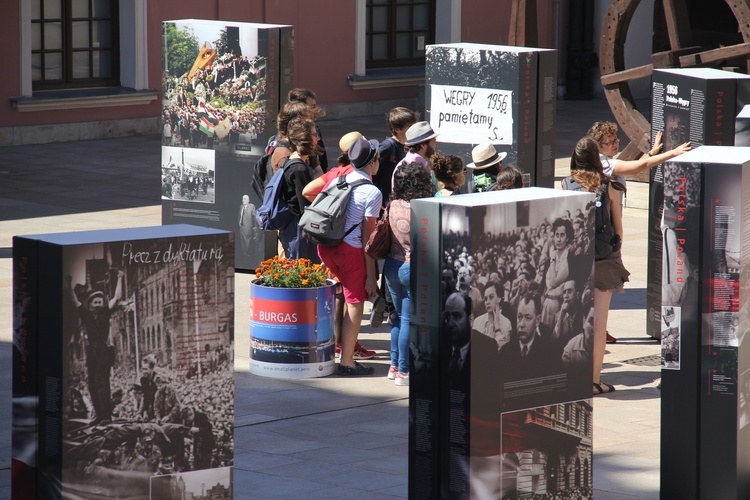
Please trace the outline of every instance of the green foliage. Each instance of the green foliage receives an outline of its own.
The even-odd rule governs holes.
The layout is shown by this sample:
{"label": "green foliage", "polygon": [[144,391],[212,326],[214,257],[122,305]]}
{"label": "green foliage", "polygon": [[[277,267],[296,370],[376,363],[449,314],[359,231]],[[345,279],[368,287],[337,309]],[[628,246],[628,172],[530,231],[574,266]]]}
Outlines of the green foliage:
{"label": "green foliage", "polygon": [[166,24],[166,48],[165,53],[167,65],[165,69],[173,76],[180,76],[188,72],[191,68],[200,50],[200,45],[198,40],[192,29],[188,27],[181,30],[177,28],[174,24]]}
{"label": "green foliage", "polygon": [[227,32],[226,27],[220,30],[219,40],[217,42],[217,52],[221,55],[227,52],[228,44],[227,36]]}

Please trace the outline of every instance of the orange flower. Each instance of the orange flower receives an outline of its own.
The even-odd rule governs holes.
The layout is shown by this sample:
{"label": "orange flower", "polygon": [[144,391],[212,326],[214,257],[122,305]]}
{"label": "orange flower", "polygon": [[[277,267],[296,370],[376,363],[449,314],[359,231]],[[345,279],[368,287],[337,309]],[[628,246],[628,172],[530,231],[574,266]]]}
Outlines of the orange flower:
{"label": "orange flower", "polygon": [[301,288],[311,288],[325,286],[328,275],[328,271],[326,267],[320,264],[314,264],[308,259],[287,259],[276,256],[262,262],[260,266],[254,271],[260,285],[272,287]]}

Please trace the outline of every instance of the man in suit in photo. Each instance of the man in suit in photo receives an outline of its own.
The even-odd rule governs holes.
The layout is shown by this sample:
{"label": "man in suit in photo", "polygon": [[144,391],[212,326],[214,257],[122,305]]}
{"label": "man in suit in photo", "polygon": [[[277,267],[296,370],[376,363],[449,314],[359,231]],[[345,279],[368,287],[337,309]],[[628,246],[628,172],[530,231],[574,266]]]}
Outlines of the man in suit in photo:
{"label": "man in suit in photo", "polygon": [[580,298],[575,280],[568,280],[563,284],[562,291],[562,297],[563,301],[559,312],[556,319],[553,331],[553,343],[555,347],[562,354],[563,349],[571,339],[583,332],[583,318],[586,311],[582,310]]}
{"label": "man in suit in photo", "polygon": [[262,254],[257,252],[262,251],[262,241],[259,246],[259,242],[262,236],[261,231],[256,219],[256,207],[251,203],[248,195],[243,195],[242,202],[239,213],[239,234],[241,241],[241,246],[243,254],[247,257],[256,257],[262,260]]}
{"label": "man in suit in photo", "polygon": [[[442,487],[444,496],[452,498],[468,498],[493,496],[499,483],[500,433],[500,408],[502,400],[497,345],[494,339],[476,331],[472,333],[472,302],[470,296],[455,291],[446,298],[443,313],[444,332],[448,337],[450,347],[448,356],[450,397],[446,415],[451,421],[449,426],[455,430],[459,425],[465,430],[458,441],[450,441],[449,447],[462,450],[455,455],[463,459],[452,462],[451,467],[460,467],[460,471],[453,470],[452,475],[462,477],[465,481],[456,481]],[[454,418],[461,418],[457,423]]]}
{"label": "man in suit in photo", "polygon": [[541,322],[541,301],[539,295],[535,293],[528,293],[519,300],[517,314],[516,335],[500,349],[500,362],[504,382],[534,378],[558,372],[560,360],[559,355],[555,357],[551,339],[551,330]]}
{"label": "man in suit in photo", "polygon": [[472,302],[470,297],[459,292],[454,292],[446,300],[443,315],[445,331],[449,338],[451,348],[449,358],[450,386],[467,394],[471,387],[471,356],[479,356],[476,361],[481,365],[488,364],[487,370],[497,366],[497,359],[492,352],[493,348],[497,353],[497,345],[493,339],[478,332],[472,333],[472,327],[473,319],[471,315]]}

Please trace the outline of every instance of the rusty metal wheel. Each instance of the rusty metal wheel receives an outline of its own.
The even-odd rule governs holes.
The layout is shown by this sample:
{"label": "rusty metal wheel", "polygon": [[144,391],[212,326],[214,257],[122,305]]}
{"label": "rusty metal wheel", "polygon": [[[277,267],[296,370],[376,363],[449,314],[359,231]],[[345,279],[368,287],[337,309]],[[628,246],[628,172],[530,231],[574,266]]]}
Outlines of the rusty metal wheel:
{"label": "rusty metal wheel", "polygon": [[632,80],[650,77],[654,69],[716,66],[728,59],[745,58],[744,70],[750,72],[750,0],[724,0],[737,21],[742,43],[725,44],[721,39],[709,44],[695,36],[690,26],[686,0],[662,0],[669,50],[653,53],[650,64],[626,70],[624,62],[624,47],[629,26],[640,0],[613,0],[605,15],[600,46],[600,62],[601,80],[608,103],[621,128],[631,142],[621,151],[620,159],[635,159],[648,150],[651,124],[637,108],[629,85]]}

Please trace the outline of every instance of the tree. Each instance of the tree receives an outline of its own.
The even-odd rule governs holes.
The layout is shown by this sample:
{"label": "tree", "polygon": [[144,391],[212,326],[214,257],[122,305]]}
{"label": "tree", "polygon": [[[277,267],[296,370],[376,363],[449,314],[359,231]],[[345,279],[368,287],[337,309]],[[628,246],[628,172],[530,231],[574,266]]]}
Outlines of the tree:
{"label": "tree", "polygon": [[217,47],[216,47],[218,55],[222,55],[228,52],[227,28],[220,29],[219,39],[217,41]]}
{"label": "tree", "polygon": [[168,23],[166,26],[166,51],[165,49],[166,63],[165,69],[170,75],[179,76],[188,72],[192,66],[200,50],[200,44],[191,27],[186,27],[182,30],[177,28],[174,24]]}

